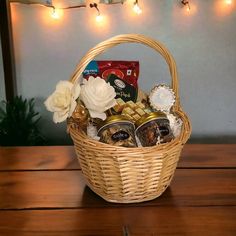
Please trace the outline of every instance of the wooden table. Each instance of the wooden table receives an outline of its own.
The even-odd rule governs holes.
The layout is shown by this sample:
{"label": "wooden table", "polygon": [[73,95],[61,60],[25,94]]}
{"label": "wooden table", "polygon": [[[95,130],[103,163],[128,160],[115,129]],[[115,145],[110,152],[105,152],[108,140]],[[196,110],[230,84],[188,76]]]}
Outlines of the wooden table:
{"label": "wooden table", "polygon": [[91,191],[85,184],[72,147],[64,146],[40,147],[20,147],[0,148],[0,235],[47,235],[54,236],[67,235],[107,235],[111,236],[118,235],[196,235],[218,235],[223,236],[236,235],[236,144],[220,145],[206,145],[192,144],[185,147],[174,178],[170,186],[162,196],[152,201],[136,204],[114,204],[106,202]]}

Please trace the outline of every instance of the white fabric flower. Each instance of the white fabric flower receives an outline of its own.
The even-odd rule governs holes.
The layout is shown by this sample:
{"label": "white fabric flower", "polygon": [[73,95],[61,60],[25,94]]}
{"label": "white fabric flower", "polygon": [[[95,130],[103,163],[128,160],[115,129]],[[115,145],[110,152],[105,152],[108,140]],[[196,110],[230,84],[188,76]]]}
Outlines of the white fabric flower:
{"label": "white fabric flower", "polygon": [[75,85],[72,83],[68,81],[61,81],[57,84],[56,89],[47,99],[44,103],[48,111],[54,112],[53,119],[54,122],[57,123],[62,122],[72,115],[73,112],[76,106],[76,100],[79,96],[80,92],[80,86],[79,84]]}
{"label": "white fabric flower", "polygon": [[95,77],[90,76],[87,81],[85,78],[81,87],[81,92],[80,97],[89,111],[91,117],[94,118],[99,118],[103,120],[107,119],[106,118],[106,114],[104,112],[115,105],[116,105],[115,97],[116,95],[114,88],[108,83],[103,79],[99,77],[93,78]]}

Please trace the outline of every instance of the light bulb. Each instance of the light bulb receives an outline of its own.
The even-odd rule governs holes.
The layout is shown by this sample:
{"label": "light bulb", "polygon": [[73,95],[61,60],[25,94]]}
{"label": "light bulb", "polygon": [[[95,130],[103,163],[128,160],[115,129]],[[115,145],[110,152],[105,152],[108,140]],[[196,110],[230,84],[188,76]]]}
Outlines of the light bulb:
{"label": "light bulb", "polygon": [[141,14],[142,12],[142,11],[137,2],[136,2],[133,7],[134,12],[138,14]]}
{"label": "light bulb", "polygon": [[59,13],[56,8],[53,8],[51,15],[52,18],[57,20],[57,19],[61,18],[60,17]]}
{"label": "light bulb", "polygon": [[190,12],[190,4],[188,0],[182,0],[181,3],[184,4],[182,5],[186,7],[186,11],[189,12]]}
{"label": "light bulb", "polygon": [[103,16],[99,14],[99,15],[96,16],[96,20],[98,23],[103,21]]}
{"label": "light bulb", "polygon": [[231,5],[232,4],[232,0],[225,0],[225,1],[227,5]]}
{"label": "light bulb", "polygon": [[188,12],[190,12],[190,5],[188,3],[186,10]]}

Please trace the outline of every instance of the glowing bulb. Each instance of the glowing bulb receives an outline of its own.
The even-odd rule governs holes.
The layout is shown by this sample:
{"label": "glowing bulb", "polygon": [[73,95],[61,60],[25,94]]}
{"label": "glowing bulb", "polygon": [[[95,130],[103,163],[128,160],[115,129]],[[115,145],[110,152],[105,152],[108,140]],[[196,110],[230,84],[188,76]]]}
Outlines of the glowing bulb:
{"label": "glowing bulb", "polygon": [[134,12],[138,14],[141,14],[142,12],[142,11],[137,2],[136,2],[133,7]]}
{"label": "glowing bulb", "polygon": [[99,14],[99,15],[96,16],[96,20],[98,23],[103,21],[103,16]]}
{"label": "glowing bulb", "polygon": [[225,1],[227,5],[231,5],[232,4],[232,0],[225,0]]}
{"label": "glowing bulb", "polygon": [[190,12],[190,6],[188,5],[186,9],[187,12]]}
{"label": "glowing bulb", "polygon": [[60,17],[59,13],[56,8],[53,8],[53,10],[51,14],[51,16],[52,18],[57,20],[57,19],[61,18]]}

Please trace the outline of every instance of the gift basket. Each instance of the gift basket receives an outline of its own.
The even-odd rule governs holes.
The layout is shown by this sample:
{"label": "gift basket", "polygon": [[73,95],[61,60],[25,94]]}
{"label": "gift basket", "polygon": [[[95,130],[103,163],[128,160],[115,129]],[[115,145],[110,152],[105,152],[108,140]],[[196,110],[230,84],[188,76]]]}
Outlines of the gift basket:
{"label": "gift basket", "polygon": [[[89,187],[97,194],[107,201],[119,203],[131,203],[147,201],[156,198],[161,195],[170,184],[172,179],[183,147],[190,135],[191,131],[191,126],[188,118],[181,108],[178,87],[178,80],[176,66],[174,59],[165,47],[159,42],[143,35],[133,34],[119,35],[102,42],[89,50],[79,63],[67,86],[67,91],[73,91],[73,96],[65,96],[65,100],[71,106],[58,113],[59,108],[56,108],[51,105],[53,99],[60,103],[62,99],[60,96],[56,99],[49,97],[45,104],[49,110],[54,112],[54,118],[61,120],[67,117],[67,123],[68,131],[74,143],[75,150],[84,176]],[[106,125],[100,126],[99,131],[100,140],[92,138],[85,132],[89,115],[86,111],[86,106],[89,107],[88,98],[86,94],[93,97],[99,88],[93,93],[86,90],[89,85],[90,81],[85,81],[83,91],[75,86],[82,83],[81,78],[86,67],[94,58],[103,52],[115,46],[124,43],[138,43],[146,45],[162,55],[169,67],[172,82],[170,88],[166,89],[163,85],[155,87],[152,91],[148,101],[153,105],[154,110],[149,112],[145,110],[145,105],[141,103],[142,98],[146,96],[140,89],[138,90],[139,108],[135,102],[136,115],[132,109],[135,103],[126,103],[121,100],[126,107],[126,113],[122,114],[123,119],[127,115],[121,122],[121,118],[116,115],[112,116],[112,119],[108,118]],[[152,145],[153,137],[149,131],[154,129],[162,127],[162,134],[168,131],[168,124],[166,116],[160,108],[152,104],[161,99],[164,95],[158,96],[158,92],[163,90],[169,101],[173,102],[170,116],[175,115],[181,123],[181,127],[177,135],[173,136],[166,141],[161,142],[159,136]],[[136,124],[138,127],[135,133],[145,145],[136,145],[135,137],[132,133]],[[126,117],[132,118],[145,113],[142,119],[136,119],[135,125]],[[119,124],[119,129],[115,130],[114,126],[109,126],[115,122]],[[76,100],[80,91],[81,93],[81,98],[83,105],[80,101]],[[106,108],[118,106],[109,102]],[[120,145],[113,145],[108,140],[114,140]],[[99,99],[94,102],[97,107],[100,107]],[[122,82],[118,80],[117,85],[123,86]],[[57,88],[59,92],[62,91],[60,84]],[[71,113],[79,115],[77,121],[75,116]],[[93,77],[94,83],[100,84]],[[109,88],[109,94],[113,92]],[[151,126],[146,127],[150,122]],[[145,141],[146,133],[148,138]],[[103,93],[103,90],[97,92]],[[130,116],[134,113],[133,117]]]}

